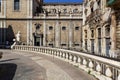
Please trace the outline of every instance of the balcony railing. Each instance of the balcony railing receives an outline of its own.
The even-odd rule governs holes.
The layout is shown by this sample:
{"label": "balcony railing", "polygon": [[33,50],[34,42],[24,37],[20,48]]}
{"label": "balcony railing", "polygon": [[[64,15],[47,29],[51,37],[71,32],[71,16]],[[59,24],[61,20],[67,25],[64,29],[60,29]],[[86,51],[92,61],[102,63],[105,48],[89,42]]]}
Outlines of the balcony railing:
{"label": "balcony railing", "polygon": [[46,55],[51,56],[54,58],[55,57],[64,61],[69,62],[69,63],[74,65],[81,69],[82,69],[92,75],[93,75],[100,80],[120,80],[120,62],[118,61],[111,60],[109,59],[96,56],[88,54],[87,54],[80,52],[71,51],[67,50],[54,48],[42,47],[29,46],[21,45],[17,45],[12,49],[16,50],[25,51],[31,51],[38,52],[34,54],[42,54]]}

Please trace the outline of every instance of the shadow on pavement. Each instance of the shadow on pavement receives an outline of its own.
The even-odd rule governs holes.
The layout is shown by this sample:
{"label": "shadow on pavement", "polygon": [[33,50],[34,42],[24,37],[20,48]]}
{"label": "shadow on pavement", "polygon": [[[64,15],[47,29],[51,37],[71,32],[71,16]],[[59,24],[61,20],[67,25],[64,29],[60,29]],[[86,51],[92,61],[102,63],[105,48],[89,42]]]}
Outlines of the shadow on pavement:
{"label": "shadow on pavement", "polygon": [[17,65],[12,63],[2,63],[4,64],[0,64],[0,80],[13,80],[17,67]]}
{"label": "shadow on pavement", "polygon": [[5,62],[9,61],[18,60],[20,58],[14,58],[14,59],[2,60],[0,62]]}

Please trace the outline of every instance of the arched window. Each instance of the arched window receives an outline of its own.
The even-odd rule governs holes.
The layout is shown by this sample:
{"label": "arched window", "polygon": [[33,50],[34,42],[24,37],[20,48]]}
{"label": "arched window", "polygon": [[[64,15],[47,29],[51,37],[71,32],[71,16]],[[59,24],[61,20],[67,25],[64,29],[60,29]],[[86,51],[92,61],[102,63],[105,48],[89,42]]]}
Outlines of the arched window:
{"label": "arched window", "polygon": [[94,35],[94,30],[91,30],[91,36],[93,39]]}
{"label": "arched window", "polygon": [[101,38],[101,28],[98,28],[98,38]]}
{"label": "arched window", "polygon": [[15,11],[19,11],[20,7],[20,0],[14,0],[14,9]]}
{"label": "arched window", "polygon": [[105,31],[106,36],[110,36],[110,26],[106,26]]}
{"label": "arched window", "polygon": [[0,1],[0,11],[1,13],[2,4],[1,0]]}

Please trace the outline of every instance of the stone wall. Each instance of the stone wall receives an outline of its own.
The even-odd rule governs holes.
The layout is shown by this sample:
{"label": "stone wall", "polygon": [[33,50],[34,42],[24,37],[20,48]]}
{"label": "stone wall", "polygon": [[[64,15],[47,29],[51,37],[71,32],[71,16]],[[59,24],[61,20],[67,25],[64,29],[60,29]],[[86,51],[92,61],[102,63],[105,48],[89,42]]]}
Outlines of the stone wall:
{"label": "stone wall", "polygon": [[6,4],[6,14],[7,18],[26,18],[27,16],[27,11],[28,1],[30,0],[20,0],[20,10],[16,11],[14,9],[14,0],[5,0],[7,1]]}
{"label": "stone wall", "polygon": [[23,41],[21,42],[26,43],[27,39],[27,21],[25,20],[7,20],[6,23],[7,28],[7,32],[5,33],[7,33],[6,37],[7,35],[6,40],[12,42],[13,40],[14,38],[15,40],[15,37],[19,30],[21,35],[20,37],[20,41]]}

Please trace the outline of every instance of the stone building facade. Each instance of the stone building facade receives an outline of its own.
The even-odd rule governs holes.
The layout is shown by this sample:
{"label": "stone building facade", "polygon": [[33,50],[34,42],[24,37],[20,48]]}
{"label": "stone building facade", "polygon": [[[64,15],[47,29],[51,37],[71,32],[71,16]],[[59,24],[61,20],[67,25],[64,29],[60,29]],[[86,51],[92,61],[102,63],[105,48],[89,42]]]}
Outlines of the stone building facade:
{"label": "stone building facade", "polygon": [[43,3],[43,0],[0,0],[0,44],[2,45],[7,43],[12,44],[13,42],[13,40],[18,32],[19,30],[20,32],[20,38],[21,44],[39,46],[49,46],[63,48],[71,48],[75,47],[76,48],[80,48],[81,46],[81,41],[82,21],[82,4],[78,3]]}
{"label": "stone building facade", "polygon": [[111,14],[111,25],[113,33],[112,38],[113,36],[112,44],[113,42],[112,50],[111,48],[111,53],[114,53],[120,55],[120,5],[119,7],[120,3],[120,0],[107,0],[107,6],[112,9],[110,10],[112,11]]}
{"label": "stone building facade", "polygon": [[83,26],[82,31],[83,37],[82,35],[83,45],[82,43],[83,48],[86,52],[90,52],[91,54],[95,54],[103,56],[112,57],[117,57],[119,55],[117,51],[120,49],[119,47],[119,43],[120,37],[116,38],[118,35],[119,37],[119,28],[117,29],[115,29],[114,24],[115,26],[115,21],[111,18],[114,18],[113,14],[113,10],[109,7],[107,5],[107,1],[109,0],[85,0],[83,6]]}

